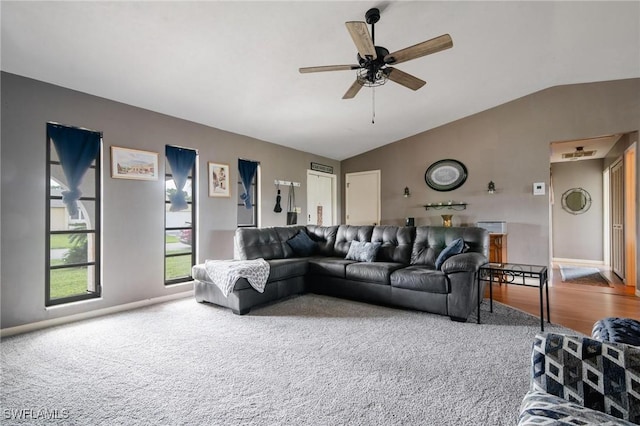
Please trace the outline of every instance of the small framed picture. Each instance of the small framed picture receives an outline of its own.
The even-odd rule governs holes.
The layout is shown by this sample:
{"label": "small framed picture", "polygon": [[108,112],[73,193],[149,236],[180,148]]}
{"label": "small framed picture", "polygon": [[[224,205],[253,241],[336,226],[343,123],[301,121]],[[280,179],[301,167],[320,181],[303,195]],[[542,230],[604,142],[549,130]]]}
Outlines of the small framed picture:
{"label": "small framed picture", "polygon": [[208,162],[209,197],[230,197],[229,172],[229,165],[220,163]]}
{"label": "small framed picture", "polygon": [[158,180],[158,153],[133,149],[111,146],[111,174],[112,178],[140,180]]}

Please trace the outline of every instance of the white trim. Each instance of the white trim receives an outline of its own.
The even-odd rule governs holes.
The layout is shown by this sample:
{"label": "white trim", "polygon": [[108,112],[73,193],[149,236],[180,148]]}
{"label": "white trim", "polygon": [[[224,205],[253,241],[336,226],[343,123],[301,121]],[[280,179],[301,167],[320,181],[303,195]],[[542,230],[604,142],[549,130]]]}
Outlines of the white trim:
{"label": "white trim", "polygon": [[604,258],[603,264],[606,266],[610,266],[611,252],[611,222],[610,215],[611,207],[610,184],[610,169],[607,167],[603,172],[603,260]]}
{"label": "white trim", "polygon": [[7,337],[59,325],[110,314],[139,308],[169,301],[193,296],[193,290],[177,293],[114,306],[90,311],[82,313],[55,318],[8,328],[0,329],[0,337]]}
{"label": "white trim", "polygon": [[602,260],[593,260],[579,259],[557,258],[554,257],[552,260],[554,264],[577,264],[584,265],[582,264],[593,265],[605,265],[604,261]]}

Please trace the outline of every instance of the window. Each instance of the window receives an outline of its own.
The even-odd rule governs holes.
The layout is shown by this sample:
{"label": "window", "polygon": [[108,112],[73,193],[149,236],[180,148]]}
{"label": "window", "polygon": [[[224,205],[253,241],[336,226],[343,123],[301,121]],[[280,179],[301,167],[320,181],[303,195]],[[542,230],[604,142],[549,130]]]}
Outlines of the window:
{"label": "window", "polygon": [[45,305],[49,306],[100,297],[101,291],[100,277],[101,195],[101,150],[102,140],[101,133],[47,122],[46,151],[47,162],[46,173],[46,232],[45,245],[46,249],[45,264]]}
{"label": "window", "polygon": [[[236,193],[237,201],[237,227],[258,227],[259,196],[259,182],[260,168],[258,162],[257,165],[256,171],[251,180],[250,189],[249,191],[251,208],[248,209],[242,196],[246,192],[240,175],[238,180]],[[239,163],[245,160],[239,160]]]}
{"label": "window", "polygon": [[[167,146],[167,154],[165,184],[165,257],[164,261],[165,279],[165,285],[175,284],[192,280],[191,271],[192,267],[196,262],[196,193],[196,160],[197,152],[191,149]],[[176,182],[181,182],[176,172],[175,180],[169,155],[177,150],[179,154],[186,154],[187,162],[181,160],[173,166],[182,167],[186,178],[182,191],[185,203],[179,209],[171,204],[178,190]]]}

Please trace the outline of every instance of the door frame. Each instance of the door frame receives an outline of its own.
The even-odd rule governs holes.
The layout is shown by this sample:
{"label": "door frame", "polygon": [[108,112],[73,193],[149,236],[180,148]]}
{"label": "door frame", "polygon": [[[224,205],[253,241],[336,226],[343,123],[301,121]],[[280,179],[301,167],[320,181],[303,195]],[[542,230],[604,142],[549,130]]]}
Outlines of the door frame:
{"label": "door frame", "polygon": [[[308,202],[310,200],[309,193],[309,187],[308,183],[310,176],[318,176],[327,178],[327,177],[331,179],[331,193],[332,210],[331,208],[332,222],[330,225],[331,226],[338,224],[337,209],[337,175],[325,173],[307,169],[307,210],[309,209]],[[311,212],[307,211],[307,214]]]}

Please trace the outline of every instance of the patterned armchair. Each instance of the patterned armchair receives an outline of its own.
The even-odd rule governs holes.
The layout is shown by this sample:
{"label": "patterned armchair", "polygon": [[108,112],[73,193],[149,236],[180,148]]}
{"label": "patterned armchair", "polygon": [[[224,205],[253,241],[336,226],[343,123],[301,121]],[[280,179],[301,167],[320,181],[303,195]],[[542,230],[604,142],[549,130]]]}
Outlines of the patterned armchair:
{"label": "patterned armchair", "polygon": [[520,409],[519,425],[627,425],[640,424],[640,347],[620,343],[604,342],[585,337],[548,333],[537,335],[533,346],[531,387],[524,399]]}

